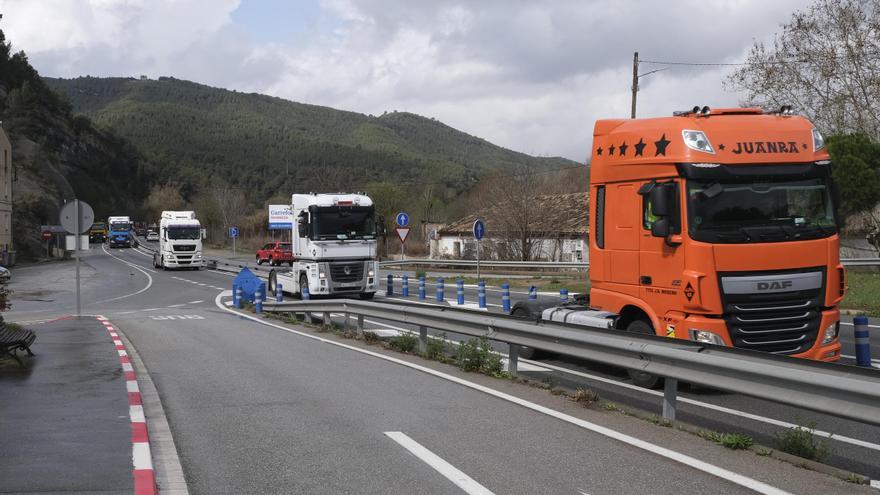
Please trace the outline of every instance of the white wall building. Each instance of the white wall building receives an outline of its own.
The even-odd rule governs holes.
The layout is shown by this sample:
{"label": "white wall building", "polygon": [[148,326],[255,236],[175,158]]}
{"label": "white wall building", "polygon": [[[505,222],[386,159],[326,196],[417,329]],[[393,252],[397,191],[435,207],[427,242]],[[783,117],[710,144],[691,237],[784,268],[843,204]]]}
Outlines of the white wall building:
{"label": "white wall building", "polygon": [[6,265],[10,264],[6,253],[14,252],[13,239],[12,216],[13,202],[12,185],[14,177],[14,170],[12,164],[12,152],[11,141],[0,124],[0,263]]}

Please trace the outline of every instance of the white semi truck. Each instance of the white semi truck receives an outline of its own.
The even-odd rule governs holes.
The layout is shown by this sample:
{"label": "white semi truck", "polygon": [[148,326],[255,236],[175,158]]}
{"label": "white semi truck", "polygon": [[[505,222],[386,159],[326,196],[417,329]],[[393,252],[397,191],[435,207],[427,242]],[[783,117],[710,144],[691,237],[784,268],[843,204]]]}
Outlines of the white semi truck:
{"label": "white semi truck", "polygon": [[202,229],[194,211],[163,211],[160,221],[159,236],[159,249],[153,256],[154,267],[163,269],[186,268],[198,269],[205,264],[202,252]]}
{"label": "white semi truck", "polygon": [[279,282],[284,292],[301,296],[303,287],[307,287],[310,295],[358,295],[363,299],[371,299],[377,290],[378,264],[376,257],[377,242],[376,236],[375,210],[372,200],[362,193],[352,194],[345,193],[325,194],[292,194],[294,261],[289,271],[271,270],[268,290],[273,294]]}

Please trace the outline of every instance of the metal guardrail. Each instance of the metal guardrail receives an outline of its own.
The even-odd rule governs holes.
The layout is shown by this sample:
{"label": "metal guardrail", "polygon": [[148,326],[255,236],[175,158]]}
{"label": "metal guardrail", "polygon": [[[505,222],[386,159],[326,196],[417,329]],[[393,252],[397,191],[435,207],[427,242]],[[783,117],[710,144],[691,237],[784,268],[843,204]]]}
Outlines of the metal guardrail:
{"label": "metal guardrail", "polygon": [[[589,269],[589,262],[534,261],[504,261],[480,260],[480,266],[485,267],[543,268],[560,268]],[[452,266],[477,267],[477,260],[429,259],[415,259],[381,261],[379,265],[383,267],[394,266],[417,265]],[[880,258],[849,258],[840,260],[844,266],[880,266]]]}
{"label": "metal guardrail", "polygon": [[515,375],[520,345],[667,377],[663,413],[669,419],[674,419],[677,380],[706,386],[880,426],[880,373],[873,370],[798,359],[758,352],[645,335],[625,334],[619,331],[524,320],[504,315],[451,311],[415,305],[390,304],[350,300],[311,300],[279,303],[266,301],[263,305],[264,312],[322,313],[327,324],[331,313],[357,316],[358,332],[362,333],[365,316],[419,327],[420,345],[426,345],[428,328],[476,337],[485,336],[491,340],[510,344],[509,356],[511,373]]}

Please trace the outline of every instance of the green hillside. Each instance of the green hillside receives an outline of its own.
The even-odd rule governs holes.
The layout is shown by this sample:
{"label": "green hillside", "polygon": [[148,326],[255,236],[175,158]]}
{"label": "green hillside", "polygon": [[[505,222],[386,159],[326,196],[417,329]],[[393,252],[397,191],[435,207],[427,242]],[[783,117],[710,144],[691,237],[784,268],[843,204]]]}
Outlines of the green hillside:
{"label": "green hillside", "polygon": [[466,190],[492,169],[558,168],[577,164],[564,158],[538,158],[506,149],[454,129],[438,121],[403,112],[391,112],[378,117],[289,101],[275,97],[225,90],[172,78],[149,79],[80,77],[75,79],[44,79],[49,86],[67,96],[75,111],[84,113],[99,125],[112,129],[130,140],[158,165],[159,182],[173,182],[186,188],[197,188],[209,177],[220,177],[233,184],[247,188],[253,201],[301,189],[359,189],[372,182],[390,180],[399,183],[440,183],[456,193]]}

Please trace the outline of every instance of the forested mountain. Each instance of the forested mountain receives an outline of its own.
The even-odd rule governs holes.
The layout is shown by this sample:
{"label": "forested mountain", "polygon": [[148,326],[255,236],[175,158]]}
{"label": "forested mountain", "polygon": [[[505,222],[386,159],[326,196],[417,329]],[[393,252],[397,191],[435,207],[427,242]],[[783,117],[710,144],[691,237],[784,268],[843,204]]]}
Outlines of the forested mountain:
{"label": "forested mountain", "polygon": [[30,64],[24,52],[12,53],[12,48],[0,29],[0,122],[11,139],[13,148],[12,159],[14,170],[13,197],[14,201],[13,220],[14,245],[21,255],[42,252],[39,224],[57,224],[57,212],[64,200],[77,197],[91,203],[98,218],[107,216],[115,211],[131,211],[139,204],[147,192],[139,185],[152,182],[150,171],[141,155],[129,142],[110,131],[95,128],[86,117],[74,116],[69,103],[50,89]]}
{"label": "forested mountain", "polygon": [[446,195],[455,195],[467,189],[492,169],[553,168],[577,165],[570,160],[559,158],[538,158],[502,148],[433,120],[404,112],[390,112],[378,117],[289,101],[275,97],[225,90],[172,78],[151,79],[82,77],[74,79],[44,79],[50,87],[66,95],[75,110],[132,141],[158,168],[158,182],[177,184],[185,196],[211,178],[218,178],[247,190],[251,201],[262,201],[273,195],[286,195],[295,190],[363,189],[370,183],[389,181],[400,183],[437,183]]}

